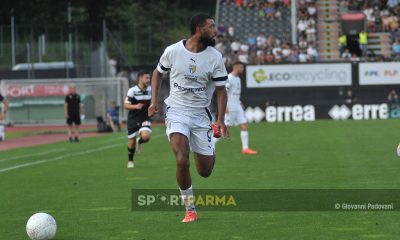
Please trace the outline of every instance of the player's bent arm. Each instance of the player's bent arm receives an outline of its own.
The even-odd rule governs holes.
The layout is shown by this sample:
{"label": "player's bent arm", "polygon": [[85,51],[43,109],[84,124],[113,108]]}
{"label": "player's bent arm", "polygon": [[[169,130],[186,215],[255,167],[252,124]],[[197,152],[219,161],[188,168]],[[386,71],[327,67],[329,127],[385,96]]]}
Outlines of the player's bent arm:
{"label": "player's bent arm", "polygon": [[151,103],[148,110],[148,114],[150,117],[154,115],[154,114],[158,112],[158,95],[160,83],[162,79],[162,72],[161,74],[157,69],[157,68],[153,71],[152,78],[152,94]]}
{"label": "player's bent arm", "polygon": [[141,109],[143,105],[142,103],[135,104],[131,104],[127,99],[124,104],[124,109],[128,110],[132,110]]}
{"label": "player's bent arm", "polygon": [[227,100],[227,93],[225,87],[226,86],[216,86],[217,97],[218,115],[218,121],[220,121],[224,122],[225,112],[226,112]]}
{"label": "player's bent arm", "polygon": [[223,137],[229,137],[229,133],[228,130],[225,125],[224,120],[226,110],[227,102],[227,93],[225,87],[226,86],[217,86],[216,88],[217,96],[218,116],[216,124],[217,126],[220,130]]}

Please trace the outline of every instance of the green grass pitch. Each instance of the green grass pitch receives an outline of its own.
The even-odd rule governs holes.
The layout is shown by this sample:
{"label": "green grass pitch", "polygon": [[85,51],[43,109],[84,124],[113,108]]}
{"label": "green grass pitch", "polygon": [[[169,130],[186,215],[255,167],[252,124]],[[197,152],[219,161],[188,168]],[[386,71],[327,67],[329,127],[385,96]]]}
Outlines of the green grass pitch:
{"label": "green grass pitch", "polygon": [[[81,140],[80,144],[64,142],[34,147],[0,152],[0,239],[26,239],[25,224],[33,213],[42,211],[50,213],[56,219],[58,226],[56,239],[98,240],[103,239],[239,239],[352,239],[398,239],[400,234],[400,212],[337,212],[333,211],[263,212],[241,212],[207,211],[199,212],[199,221],[188,224],[181,223],[184,211],[174,212],[131,212],[131,188],[177,189],[175,174],[175,161],[162,127],[154,127],[152,142],[145,145],[142,155],[136,155],[135,169],[126,169],[126,137],[124,133],[104,135]],[[250,125],[250,146],[259,152],[257,156],[244,156],[240,154],[241,146],[238,128],[231,128],[231,139],[218,142],[217,148],[217,160],[213,174],[207,180],[196,173],[191,155],[191,168],[194,191],[199,188],[254,189],[400,189],[400,160],[395,153],[400,137],[398,120],[381,120],[376,121],[324,121],[293,123],[263,123]]]}

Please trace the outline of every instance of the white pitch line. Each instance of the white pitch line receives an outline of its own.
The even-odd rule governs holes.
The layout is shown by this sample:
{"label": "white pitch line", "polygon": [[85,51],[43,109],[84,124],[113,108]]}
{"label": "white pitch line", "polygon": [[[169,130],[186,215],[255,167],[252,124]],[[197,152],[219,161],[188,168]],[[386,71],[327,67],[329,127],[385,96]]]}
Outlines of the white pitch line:
{"label": "white pitch line", "polygon": [[26,157],[38,156],[56,152],[63,151],[66,149],[64,148],[58,148],[60,149],[55,149],[47,151],[31,154],[21,155],[8,158],[0,160],[0,162],[4,162],[6,161],[13,160]]}
{"label": "white pitch line", "polygon": [[[0,169],[0,173],[5,172],[16,169],[27,167],[44,163],[61,160],[68,157],[72,157],[86,154],[98,151],[104,150],[115,147],[125,145],[125,143],[118,143],[120,144],[115,144],[102,147],[96,149],[88,150],[72,154],[69,154],[61,156],[54,158],[46,159],[28,163],[16,165],[11,167]],[[161,134],[157,135],[152,137],[153,138],[158,138],[164,135],[165,134]]]}
{"label": "white pitch line", "polygon": [[[127,140],[127,136],[119,136],[121,137],[111,138],[113,139],[108,139],[107,142],[120,141],[120,140],[125,139]],[[157,134],[159,135],[151,136],[150,140],[151,142],[151,139],[155,139],[163,136],[166,136],[166,134]]]}
{"label": "white pitch line", "polygon": [[0,169],[0,173],[16,169],[27,167],[40,164],[54,161],[58,161],[64,159],[68,157],[72,157],[86,154],[98,151],[104,150],[115,147],[120,146],[125,144],[112,144],[114,145],[110,145],[102,147],[96,149],[88,150],[72,154],[69,154],[61,156],[54,158],[46,159],[38,161],[28,163],[17,165],[11,167]]}

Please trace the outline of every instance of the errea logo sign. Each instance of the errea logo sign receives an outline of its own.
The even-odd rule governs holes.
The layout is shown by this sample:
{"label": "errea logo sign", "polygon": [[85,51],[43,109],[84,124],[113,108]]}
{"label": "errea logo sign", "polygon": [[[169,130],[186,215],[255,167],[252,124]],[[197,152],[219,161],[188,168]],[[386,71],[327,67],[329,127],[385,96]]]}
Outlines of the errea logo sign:
{"label": "errea logo sign", "polygon": [[315,121],[315,107],[312,105],[300,106],[302,105],[296,105],[294,106],[268,106],[264,111],[258,107],[253,108],[251,107],[246,108],[245,113],[247,118],[249,122],[259,122],[265,120],[268,122],[274,122],[307,121]]}
{"label": "errea logo sign", "polygon": [[389,108],[387,104],[383,103],[384,104],[365,104],[367,105],[356,104],[351,107],[344,105],[338,106],[340,105],[335,105],[330,109],[328,113],[331,118],[335,120],[346,120],[350,118],[350,117],[355,120],[381,119],[387,119],[389,115]]}

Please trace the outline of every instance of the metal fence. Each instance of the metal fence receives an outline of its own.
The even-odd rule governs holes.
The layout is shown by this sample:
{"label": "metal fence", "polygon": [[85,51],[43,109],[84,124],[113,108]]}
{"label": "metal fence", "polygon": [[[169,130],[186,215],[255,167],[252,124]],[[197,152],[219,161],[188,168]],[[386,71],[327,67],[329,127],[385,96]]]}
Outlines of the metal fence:
{"label": "metal fence", "polygon": [[[124,66],[154,64],[168,42],[168,34],[159,27],[148,23],[125,24],[111,25],[104,22],[95,25],[89,24],[53,25],[55,24],[33,25],[0,25],[0,68],[5,69],[11,69],[15,64],[22,63],[47,62],[58,61],[73,61],[79,68],[77,77],[89,77],[88,70],[95,65],[103,67],[108,63],[101,62],[99,56],[104,56],[105,59],[115,59],[120,67]],[[103,72],[100,76],[104,77],[108,74]]]}

